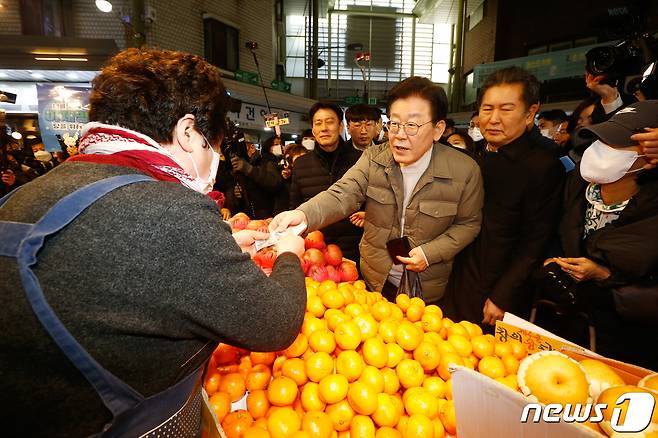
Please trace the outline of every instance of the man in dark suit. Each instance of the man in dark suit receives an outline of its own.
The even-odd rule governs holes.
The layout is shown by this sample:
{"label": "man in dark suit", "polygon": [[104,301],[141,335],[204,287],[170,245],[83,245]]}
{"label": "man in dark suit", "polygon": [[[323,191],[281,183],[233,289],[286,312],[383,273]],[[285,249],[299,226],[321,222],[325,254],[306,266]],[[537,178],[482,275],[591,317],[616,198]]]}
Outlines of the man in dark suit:
{"label": "man in dark suit", "polygon": [[539,95],[539,84],[536,78],[521,68],[511,67],[494,72],[487,78],[479,99],[479,127],[486,141],[486,147],[476,153],[475,159],[481,167],[485,192],[482,228],[479,236],[456,257],[448,289],[442,303],[446,316],[456,320],[467,320],[487,326],[502,318],[506,311],[523,314],[529,311],[534,289],[528,283],[529,275],[543,259],[547,244],[555,229],[558,220],[565,174],[564,168],[557,157],[536,141],[527,129],[538,109]]}

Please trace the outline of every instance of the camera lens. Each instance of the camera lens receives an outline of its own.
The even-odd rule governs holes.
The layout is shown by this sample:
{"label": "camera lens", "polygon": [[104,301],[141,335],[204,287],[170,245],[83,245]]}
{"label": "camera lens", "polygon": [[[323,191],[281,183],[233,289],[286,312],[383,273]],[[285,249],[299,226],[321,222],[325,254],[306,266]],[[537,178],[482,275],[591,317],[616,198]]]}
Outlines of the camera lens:
{"label": "camera lens", "polygon": [[589,50],[586,55],[587,63],[586,67],[588,72],[594,75],[599,75],[604,74],[610,70],[615,64],[615,52],[614,47],[599,47]]}

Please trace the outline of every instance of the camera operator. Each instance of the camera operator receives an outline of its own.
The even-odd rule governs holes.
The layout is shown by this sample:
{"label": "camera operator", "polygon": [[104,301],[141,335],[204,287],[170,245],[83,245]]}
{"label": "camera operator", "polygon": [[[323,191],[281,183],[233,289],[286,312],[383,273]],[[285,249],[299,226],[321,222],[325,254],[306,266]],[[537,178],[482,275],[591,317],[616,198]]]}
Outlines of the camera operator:
{"label": "camera operator", "polygon": [[254,135],[244,133],[244,147],[241,151],[230,154],[230,161],[236,184],[233,189],[233,199],[229,208],[234,213],[240,211],[245,212],[251,219],[265,219],[273,216],[275,196],[282,186],[283,180],[275,158],[270,152],[257,149],[258,140]]}
{"label": "camera operator", "polygon": [[541,288],[548,296],[559,296],[563,288],[572,295],[571,303],[587,309],[596,330],[597,352],[605,356],[654,369],[658,366],[658,356],[655,350],[640,347],[656,344],[656,317],[658,306],[655,298],[658,291],[658,252],[654,241],[646,236],[655,236],[658,232],[658,160],[652,162],[646,155],[638,138],[653,136],[655,146],[658,139],[658,131],[633,135],[639,128],[658,125],[658,100],[634,103],[613,115],[609,121],[587,127],[583,130],[596,137],[594,143],[584,152],[579,168],[570,174],[565,188],[563,215],[560,223],[559,234],[563,256],[546,260]]}

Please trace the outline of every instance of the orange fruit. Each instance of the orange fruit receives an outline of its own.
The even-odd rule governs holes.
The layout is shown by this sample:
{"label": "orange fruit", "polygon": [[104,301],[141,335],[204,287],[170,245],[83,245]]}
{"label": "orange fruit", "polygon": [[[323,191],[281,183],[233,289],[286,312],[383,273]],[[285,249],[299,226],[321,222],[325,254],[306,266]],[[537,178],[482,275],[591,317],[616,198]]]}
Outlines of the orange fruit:
{"label": "orange fruit", "polygon": [[315,410],[304,413],[302,421],[301,429],[307,432],[310,437],[315,438],[330,438],[334,430],[331,418],[326,413]]}
{"label": "orange fruit", "polygon": [[361,415],[356,415],[352,420],[350,427],[350,437],[369,438],[375,438],[375,426],[371,418],[367,416]]}
{"label": "orange fruit", "polygon": [[295,382],[298,387],[304,384],[308,381],[306,374],[305,369],[306,364],[304,360],[300,358],[291,358],[286,360],[283,364],[281,368],[281,375],[291,379]]}
{"label": "orange fruit", "polygon": [[344,350],[355,350],[361,342],[361,332],[358,325],[352,321],[342,321],[336,327],[334,333],[336,342],[339,347]]}
{"label": "orange fruit", "polygon": [[497,381],[507,386],[511,389],[515,391],[519,390],[518,389],[518,385],[517,378],[515,374],[511,374],[504,377],[499,377],[495,379]]}
{"label": "orange fruit", "polygon": [[442,318],[440,313],[434,312],[428,312],[426,310],[421,319],[421,324],[425,332],[434,332],[438,333],[441,328],[441,320]]}
{"label": "orange fruit", "polygon": [[454,403],[451,399],[443,405],[439,411],[439,417],[444,427],[446,432],[452,435],[456,434],[457,427],[456,423],[456,419],[454,407]]}
{"label": "orange fruit", "polygon": [[468,331],[465,327],[465,326],[460,323],[456,323],[451,325],[447,328],[447,333],[449,338],[450,335],[460,335],[465,337],[470,340],[470,335]]}
{"label": "orange fruit", "polygon": [[291,436],[301,428],[301,420],[297,413],[292,408],[286,407],[284,408],[278,409],[270,414],[267,421],[268,432],[269,432],[272,438],[286,438]]}
{"label": "orange fruit", "polygon": [[247,375],[245,379],[245,385],[247,390],[251,391],[259,389],[265,389],[271,380],[272,374],[270,369],[267,365],[263,364],[255,365]]}
{"label": "orange fruit", "polygon": [[337,290],[343,295],[345,302],[346,305],[354,302],[355,300],[355,296],[351,289],[345,284],[340,284]]}
{"label": "orange fruit", "polygon": [[520,365],[520,361],[512,354],[505,354],[501,359],[504,366],[505,371],[505,375],[516,374]]}
{"label": "orange fruit", "polygon": [[455,353],[444,353],[442,355],[440,364],[437,370],[439,375],[442,379],[447,381],[451,376],[451,374],[448,367],[452,364],[459,365],[464,365],[463,358]]}
{"label": "orange fruit", "polygon": [[354,411],[346,399],[345,399],[335,404],[328,405],[325,412],[331,419],[335,430],[338,431],[345,431],[349,430],[351,422],[355,414]]}
{"label": "orange fruit", "polygon": [[300,356],[307,350],[308,346],[308,341],[306,335],[303,333],[299,333],[298,335],[291,345],[282,352],[287,357],[291,358]]}
{"label": "orange fruit", "polygon": [[267,430],[260,427],[255,423],[247,429],[246,429],[242,437],[243,438],[271,438],[271,436]]}
{"label": "orange fruit", "polygon": [[333,372],[334,368],[334,362],[331,356],[325,352],[312,353],[305,361],[305,372],[308,379],[316,383]]}
{"label": "orange fruit", "polygon": [[397,430],[391,427],[381,427],[376,430],[375,438],[402,438],[402,437],[401,433]]}
{"label": "orange fruit", "polygon": [[406,311],[406,316],[409,321],[414,322],[420,321],[423,315],[424,311],[424,306],[422,307],[416,304],[410,304]]}
{"label": "orange fruit", "polygon": [[372,316],[379,322],[380,322],[390,317],[392,313],[391,310],[391,305],[386,301],[380,301],[372,305],[371,312]]}
{"label": "orange fruit", "polygon": [[311,334],[308,340],[310,346],[312,350],[316,352],[323,351],[330,354],[334,351],[336,347],[336,343],[334,335],[331,331],[327,330],[317,330]]}
{"label": "orange fruit", "polygon": [[506,372],[504,363],[500,358],[493,356],[489,356],[481,359],[478,364],[478,371],[483,374],[493,379],[500,377],[504,377]]}
{"label": "orange fruit", "polygon": [[336,357],[336,372],[346,377],[349,382],[354,382],[360,377],[365,366],[366,366],[362,356],[355,351],[351,350],[343,351]]}
{"label": "orange fruit", "polygon": [[317,289],[317,294],[322,296],[325,292],[334,290],[337,288],[337,284],[334,281],[330,280],[325,280],[321,282],[320,282]]}
{"label": "orange fruit", "polygon": [[381,370],[384,381],[384,392],[388,394],[395,394],[399,391],[400,387],[400,383],[396,371],[390,368],[384,368]]}
{"label": "orange fruit", "polygon": [[391,318],[380,321],[378,329],[378,334],[386,344],[395,342],[395,335],[397,327],[400,323],[398,321]]}
{"label": "orange fruit", "polygon": [[222,377],[219,386],[218,391],[224,392],[228,394],[231,400],[231,402],[235,402],[239,400],[245,395],[246,389],[245,382],[241,374],[237,373],[231,373]]}
{"label": "orange fruit", "polygon": [[261,364],[271,366],[275,360],[277,356],[275,352],[251,352],[249,356],[251,360],[252,366]]}
{"label": "orange fruit", "polygon": [[345,304],[345,298],[342,293],[335,289],[331,289],[321,294],[322,304],[328,309],[338,309],[342,308]]}
{"label": "orange fruit", "polygon": [[409,416],[413,416],[415,414],[421,414],[428,417],[430,420],[434,418],[438,415],[438,410],[439,408],[437,398],[432,395],[429,391],[423,388],[413,388],[418,390],[413,392],[413,395],[407,397],[405,401],[403,397],[405,410]]}
{"label": "orange fruit", "polygon": [[404,294],[400,294],[396,296],[395,301],[398,307],[404,312],[406,312],[411,303],[410,297],[408,295]]}
{"label": "orange fruit", "polygon": [[362,415],[370,415],[374,413],[377,407],[377,393],[373,387],[363,382],[357,381],[351,384],[350,384],[347,395],[348,402],[355,412]]}
{"label": "orange fruit", "polygon": [[394,368],[404,357],[405,352],[402,347],[397,344],[393,343],[388,343],[390,344],[386,344],[387,354],[387,361],[386,366],[390,368]]}
{"label": "orange fruit", "polygon": [[246,430],[250,428],[253,425],[254,421],[250,414],[245,410],[238,410],[228,414],[224,419],[221,425],[227,437],[228,438],[242,438]]}
{"label": "orange fruit", "polygon": [[446,436],[445,429],[440,419],[436,418],[432,420],[432,423],[434,427],[434,438],[443,438]]}
{"label": "orange fruit", "polygon": [[257,419],[265,416],[269,409],[270,405],[266,391],[262,389],[258,389],[249,392],[246,402],[247,404],[247,409],[254,419]]}
{"label": "orange fruit", "polygon": [[224,343],[220,343],[217,347],[213,353],[213,357],[217,365],[222,365],[235,363],[238,361],[240,350],[236,347]]}
{"label": "orange fruit", "polygon": [[472,354],[467,357],[463,357],[464,365],[464,366],[470,369],[475,370],[479,362],[479,359],[474,355]]}
{"label": "orange fruit", "polygon": [[512,352],[512,347],[511,343],[508,342],[504,343],[496,342],[494,348],[494,354],[499,358],[506,354],[511,354]]}
{"label": "orange fruit", "polygon": [[375,411],[371,416],[371,417],[377,426],[383,427],[385,426],[392,427],[396,426],[401,415],[393,399],[394,397],[388,394],[382,393],[377,394],[377,407]]}
{"label": "orange fruit", "polygon": [[434,438],[434,426],[430,418],[426,416],[418,414],[413,414],[415,415],[410,415],[405,430],[404,438]]}
{"label": "orange fruit", "polygon": [[365,361],[368,365],[372,365],[378,368],[382,368],[386,366],[388,361],[388,351],[386,346],[380,338],[376,337],[372,337],[365,340],[362,347],[362,354]]}
{"label": "orange fruit", "polygon": [[319,385],[314,382],[307,382],[303,387],[301,391],[300,400],[303,407],[305,411],[324,411],[326,404],[325,402],[321,400],[319,393]]}
{"label": "orange fruit", "polygon": [[422,367],[424,371],[430,372],[434,371],[439,364],[441,356],[436,346],[428,342],[421,342],[417,348],[413,352],[413,357]]}
{"label": "orange fruit", "polygon": [[438,347],[439,343],[443,340],[439,334],[440,333],[434,332],[425,332],[423,335],[423,341],[426,342],[433,344]]}
{"label": "orange fruit", "polygon": [[281,407],[282,406],[291,406],[297,397],[299,391],[296,383],[288,377],[282,376],[273,379],[267,389],[268,399],[272,405]]}
{"label": "orange fruit", "polygon": [[489,340],[490,339],[483,335],[478,335],[471,338],[471,342],[473,354],[480,359],[487,356],[492,356],[494,353],[494,343]]}
{"label": "orange fruit", "polygon": [[209,403],[213,410],[217,418],[220,423],[231,410],[231,402],[230,398],[228,394],[223,392],[217,392],[209,398]]}
{"label": "orange fruit", "polygon": [[398,321],[402,320],[404,318],[404,314],[400,307],[396,306],[398,305],[395,305],[391,306],[391,319]]}
{"label": "orange fruit", "polygon": [[354,302],[347,305],[346,305],[344,310],[345,314],[350,316],[352,318],[362,314],[366,313],[366,311],[364,307],[359,303]]}
{"label": "orange fruit", "polygon": [[440,377],[436,376],[428,377],[423,381],[422,387],[426,389],[432,395],[437,398],[444,398],[445,392],[445,382]]}
{"label": "orange fruit", "polygon": [[401,385],[405,388],[419,386],[422,384],[424,377],[424,369],[418,361],[411,359],[403,359],[396,367],[396,372]]}
{"label": "orange fruit", "polygon": [[380,370],[373,366],[369,365],[364,368],[362,374],[358,380],[370,386],[378,393],[382,392],[384,389],[384,378]]}
{"label": "orange fruit", "polygon": [[361,334],[361,339],[364,340],[373,337],[377,334],[378,328],[378,324],[376,320],[371,315],[367,314],[361,314],[363,315],[358,315],[353,318],[353,322],[358,326]]}
{"label": "orange fruit", "polygon": [[511,347],[511,353],[514,357],[520,361],[520,360],[524,359],[527,355],[527,350],[525,346],[519,341],[514,339],[509,341],[509,343]]}
{"label": "orange fruit", "polygon": [[346,377],[339,374],[332,374],[323,378],[319,383],[319,393],[321,400],[328,404],[335,404],[342,400],[347,396],[349,384]]}
{"label": "orange fruit", "polygon": [[434,313],[438,314],[441,319],[443,318],[443,313],[440,307],[436,305],[432,304],[433,305],[426,305],[425,308],[425,313]]}
{"label": "orange fruit", "polygon": [[482,330],[480,326],[469,321],[461,321],[460,324],[465,327],[469,335],[469,339],[475,336],[481,335],[483,334]]}
{"label": "orange fruit", "polygon": [[472,352],[472,346],[470,341],[467,337],[459,335],[454,334],[448,336],[448,342],[454,347],[457,354],[461,356],[461,357],[465,357],[469,356]]}
{"label": "orange fruit", "polygon": [[456,350],[452,344],[446,340],[441,340],[436,344],[437,348],[441,354],[450,353],[458,354]]}
{"label": "orange fruit", "polygon": [[402,436],[404,436],[409,417],[405,414],[402,414],[399,419],[398,424],[394,428],[400,432]]}
{"label": "orange fruit", "polygon": [[402,321],[398,326],[396,330],[396,337],[395,335],[396,343],[399,344],[405,351],[412,351],[419,345],[422,340],[422,336],[417,327],[412,323],[408,321]]}
{"label": "orange fruit", "polygon": [[452,392],[452,379],[450,379],[446,381],[445,386],[445,396],[447,400],[451,400],[453,399]]}
{"label": "orange fruit", "polygon": [[306,308],[307,312],[308,312],[314,316],[319,318],[323,316],[326,310],[325,306],[323,303],[322,298],[316,295],[314,295],[307,298],[307,303]]}
{"label": "orange fruit", "polygon": [[209,374],[206,378],[204,383],[204,387],[208,395],[211,396],[218,391],[221,379],[221,375],[216,371]]}

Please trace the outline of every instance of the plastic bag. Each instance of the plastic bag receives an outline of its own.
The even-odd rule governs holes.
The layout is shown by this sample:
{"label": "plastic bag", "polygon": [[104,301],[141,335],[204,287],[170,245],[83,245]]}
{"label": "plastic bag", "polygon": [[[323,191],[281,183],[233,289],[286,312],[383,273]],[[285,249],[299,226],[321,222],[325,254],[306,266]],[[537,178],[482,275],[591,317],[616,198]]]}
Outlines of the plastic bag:
{"label": "plastic bag", "polygon": [[410,271],[405,267],[403,271],[401,279],[400,284],[397,290],[396,295],[405,294],[411,297],[418,297],[423,299],[423,295],[421,285],[420,277],[418,272]]}

